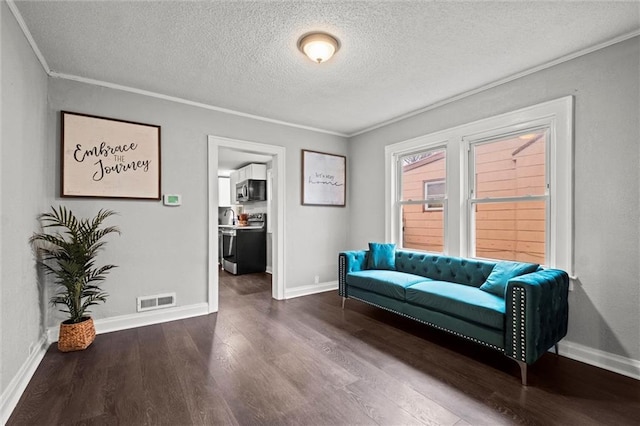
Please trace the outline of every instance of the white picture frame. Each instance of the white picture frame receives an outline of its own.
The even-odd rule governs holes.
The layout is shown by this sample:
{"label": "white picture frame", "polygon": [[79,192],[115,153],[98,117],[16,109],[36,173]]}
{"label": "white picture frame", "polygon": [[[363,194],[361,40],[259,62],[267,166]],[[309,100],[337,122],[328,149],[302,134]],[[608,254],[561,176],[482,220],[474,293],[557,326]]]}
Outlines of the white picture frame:
{"label": "white picture frame", "polygon": [[323,206],[346,207],[346,156],[307,150],[302,150],[302,170],[301,201],[302,205],[313,206]]}

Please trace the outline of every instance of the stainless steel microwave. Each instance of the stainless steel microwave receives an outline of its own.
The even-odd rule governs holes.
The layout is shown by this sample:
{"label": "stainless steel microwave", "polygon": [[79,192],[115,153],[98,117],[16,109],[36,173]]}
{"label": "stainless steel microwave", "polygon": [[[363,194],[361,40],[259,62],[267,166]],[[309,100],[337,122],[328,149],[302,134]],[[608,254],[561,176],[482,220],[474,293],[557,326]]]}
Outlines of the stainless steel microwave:
{"label": "stainless steel microwave", "polygon": [[243,202],[262,201],[266,201],[266,180],[259,180],[249,179],[236,184],[237,201],[243,203]]}

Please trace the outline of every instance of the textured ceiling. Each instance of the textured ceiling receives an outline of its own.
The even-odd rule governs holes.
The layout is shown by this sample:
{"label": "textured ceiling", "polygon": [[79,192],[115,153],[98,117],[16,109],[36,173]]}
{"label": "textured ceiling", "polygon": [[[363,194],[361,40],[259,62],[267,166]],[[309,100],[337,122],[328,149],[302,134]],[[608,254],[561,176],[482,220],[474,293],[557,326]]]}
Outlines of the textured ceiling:
{"label": "textured ceiling", "polygon": [[[572,53],[640,29],[640,2],[585,2],[477,1],[465,2],[399,1],[304,1],[163,1],[159,2],[139,1],[14,1],[52,73],[112,83],[272,119],[347,134],[351,134]],[[319,65],[311,62],[296,49],[297,38],[312,30],[323,30],[338,37],[342,48],[331,61]]]}

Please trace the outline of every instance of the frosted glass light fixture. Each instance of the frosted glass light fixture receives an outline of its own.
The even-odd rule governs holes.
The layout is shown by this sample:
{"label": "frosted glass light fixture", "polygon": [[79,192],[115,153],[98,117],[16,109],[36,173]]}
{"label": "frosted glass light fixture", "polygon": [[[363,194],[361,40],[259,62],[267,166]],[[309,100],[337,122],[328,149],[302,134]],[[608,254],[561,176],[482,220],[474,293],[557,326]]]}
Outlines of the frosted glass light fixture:
{"label": "frosted glass light fixture", "polygon": [[298,48],[314,62],[321,63],[330,59],[339,48],[339,41],[334,37],[325,33],[310,33],[301,37],[298,43]]}

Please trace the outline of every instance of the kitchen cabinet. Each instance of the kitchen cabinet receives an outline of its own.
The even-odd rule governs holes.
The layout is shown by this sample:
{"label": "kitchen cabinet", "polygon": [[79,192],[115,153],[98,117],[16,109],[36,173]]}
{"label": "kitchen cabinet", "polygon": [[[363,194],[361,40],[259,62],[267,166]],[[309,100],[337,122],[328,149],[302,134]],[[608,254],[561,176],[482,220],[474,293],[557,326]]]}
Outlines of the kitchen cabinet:
{"label": "kitchen cabinet", "polygon": [[232,171],[230,175],[230,203],[233,205],[238,204],[237,199],[236,185],[238,182],[238,172],[236,171]]}
{"label": "kitchen cabinet", "polygon": [[266,180],[266,164],[251,164],[246,168],[248,168],[247,173],[247,179],[262,180]]}
{"label": "kitchen cabinet", "polygon": [[231,179],[228,177],[218,177],[218,192],[219,198],[218,207],[231,207],[231,194],[236,192],[231,190]]}
{"label": "kitchen cabinet", "polygon": [[243,167],[243,168],[236,170],[236,183],[239,182],[246,180],[247,171],[246,167]]}
{"label": "kitchen cabinet", "polygon": [[259,180],[266,180],[266,164],[261,164],[254,163],[246,166],[242,168],[237,170],[237,183],[246,180],[250,179]]}
{"label": "kitchen cabinet", "polygon": [[236,184],[249,179],[258,180],[266,180],[266,165],[264,164],[252,163],[230,173],[230,204],[233,205],[238,204],[237,197]]}

